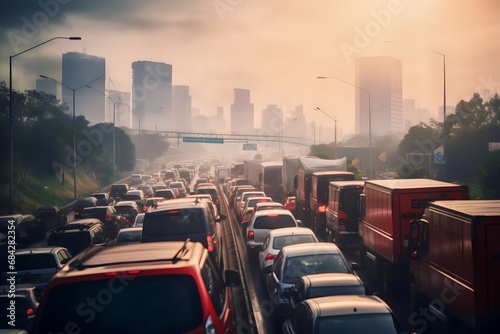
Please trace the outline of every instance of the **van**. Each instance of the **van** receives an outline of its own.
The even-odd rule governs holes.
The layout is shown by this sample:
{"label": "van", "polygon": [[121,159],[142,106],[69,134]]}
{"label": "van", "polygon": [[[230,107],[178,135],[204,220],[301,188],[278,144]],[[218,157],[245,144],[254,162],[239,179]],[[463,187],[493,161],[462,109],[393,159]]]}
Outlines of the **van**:
{"label": "van", "polygon": [[176,241],[182,241],[188,239],[194,242],[200,242],[207,248],[212,259],[220,269],[223,265],[222,254],[222,234],[220,222],[226,218],[225,214],[216,217],[212,205],[206,200],[198,198],[186,198],[184,199],[175,199],[161,202],[154,206],[149,208],[145,214],[144,218],[141,242]]}

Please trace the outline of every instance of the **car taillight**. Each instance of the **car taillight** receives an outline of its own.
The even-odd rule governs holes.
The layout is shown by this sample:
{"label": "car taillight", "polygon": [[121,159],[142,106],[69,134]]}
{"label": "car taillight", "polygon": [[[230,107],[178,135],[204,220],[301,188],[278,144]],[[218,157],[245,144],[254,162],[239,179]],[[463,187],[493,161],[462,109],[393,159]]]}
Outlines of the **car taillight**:
{"label": "car taillight", "polygon": [[106,221],[110,221],[111,219],[111,218],[108,212],[106,212],[104,218]]}
{"label": "car taillight", "polygon": [[217,198],[216,197],[215,202],[216,205],[219,204],[219,199]]}
{"label": "car taillight", "polygon": [[214,250],[213,241],[213,240],[212,236],[208,235],[210,236],[207,236],[207,239],[208,251],[211,252]]}
{"label": "car taillight", "polygon": [[34,309],[32,308],[28,308],[26,311],[26,315],[29,316],[31,316],[35,314]]}
{"label": "car taillight", "polygon": [[325,213],[326,211],[326,205],[319,205],[318,208],[318,212],[321,213]]}
{"label": "car taillight", "polygon": [[147,210],[147,206],[143,206],[143,209],[141,210],[146,211]]}
{"label": "car taillight", "polygon": [[265,261],[273,260],[275,259],[275,255],[273,254],[268,254],[265,259]]}
{"label": "car taillight", "polygon": [[339,209],[338,215],[339,219],[347,219],[348,217],[346,213],[344,211],[340,210]]}
{"label": "car taillight", "polygon": [[248,231],[248,235],[247,233],[248,238],[253,238],[254,236],[254,231]]}
{"label": "car taillight", "polygon": [[138,270],[127,270],[129,271],[124,271],[118,272],[114,271],[112,272],[108,272],[104,273],[104,276],[112,276],[129,275],[136,275],[140,273],[142,271]]}

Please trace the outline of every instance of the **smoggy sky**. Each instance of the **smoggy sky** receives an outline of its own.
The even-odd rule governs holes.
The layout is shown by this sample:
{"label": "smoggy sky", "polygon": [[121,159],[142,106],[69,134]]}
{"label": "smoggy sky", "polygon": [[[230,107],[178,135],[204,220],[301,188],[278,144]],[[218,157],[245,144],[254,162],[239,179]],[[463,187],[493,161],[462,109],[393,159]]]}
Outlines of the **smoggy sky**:
{"label": "smoggy sky", "polygon": [[0,81],[9,81],[9,57],[55,36],[81,36],[81,41],[56,40],[13,58],[13,88],[17,90],[33,89],[40,73],[61,80],[61,54],[76,51],[106,58],[106,74],[119,90],[131,91],[131,63],[138,60],[162,61],[173,65],[173,85],[189,85],[193,107],[199,108],[203,114],[215,114],[217,106],[223,106],[228,119],[234,88],[250,88],[257,119],[268,104],[275,104],[287,112],[302,104],[307,120],[331,125],[331,119],[313,108],[319,107],[331,115],[338,115],[338,125],[346,134],[354,131],[354,88],[335,79],[317,80],[316,76],[336,76],[354,84],[354,57],[392,56],[403,60],[403,99],[415,99],[418,107],[430,109],[432,117],[438,117],[438,108],[443,102],[443,56],[428,50],[446,54],[447,105],[456,105],[460,99],[469,100],[474,91],[480,92],[500,90],[500,19],[500,0],[312,0],[39,0],[7,0],[2,3],[0,15]]}

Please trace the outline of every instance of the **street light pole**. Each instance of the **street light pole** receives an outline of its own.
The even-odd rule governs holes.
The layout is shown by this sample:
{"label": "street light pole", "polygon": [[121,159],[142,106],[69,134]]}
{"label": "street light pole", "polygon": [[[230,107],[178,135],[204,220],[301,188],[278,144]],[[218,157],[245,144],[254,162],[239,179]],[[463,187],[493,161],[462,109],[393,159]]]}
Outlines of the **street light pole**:
{"label": "street light pole", "polygon": [[333,117],[331,116],[320,108],[318,107],[317,107],[313,110],[319,111],[323,113],[327,116],[334,121],[335,127],[334,138],[335,142],[334,151],[334,159],[338,158],[337,157],[337,117],[335,116]]}
{"label": "street light pole", "polygon": [[337,77],[334,77],[318,76],[317,79],[336,79],[354,87],[355,87],[367,93],[368,95],[368,117],[369,139],[369,157],[370,161],[369,165],[370,171],[370,178],[373,179],[373,158],[372,137],[372,129],[371,108],[371,95],[370,91]]}
{"label": "street light pole", "polygon": [[53,78],[44,75],[40,75],[40,77],[54,81],[62,86],[72,90],[73,106],[73,156],[74,162],[73,171],[74,183],[73,187],[74,193],[74,199],[77,200],[77,159],[76,138],[76,98],[75,94],[77,90],[86,86],[100,79],[101,76],[87,83],[76,88],[70,87],[60,82]]}
{"label": "street light pole", "polygon": [[9,120],[10,142],[10,170],[11,174],[10,183],[10,202],[9,204],[11,213],[14,213],[14,200],[13,196],[14,182],[14,144],[13,121],[13,104],[12,73],[12,59],[20,55],[43,45],[52,41],[56,39],[81,40],[81,37],[54,37],[50,39],[36,45],[23,51],[13,55],[9,57]]}

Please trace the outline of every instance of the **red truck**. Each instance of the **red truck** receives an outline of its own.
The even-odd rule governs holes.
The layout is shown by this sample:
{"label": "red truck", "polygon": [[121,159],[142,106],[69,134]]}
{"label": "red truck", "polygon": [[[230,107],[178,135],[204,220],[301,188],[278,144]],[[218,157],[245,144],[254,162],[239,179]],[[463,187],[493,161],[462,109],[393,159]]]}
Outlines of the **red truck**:
{"label": "red truck", "polygon": [[466,186],[429,179],[392,179],[390,180],[369,180],[365,182],[364,192],[360,198],[361,212],[359,224],[359,240],[361,264],[368,267],[367,272],[374,274],[387,292],[394,288],[403,286],[403,282],[408,284],[409,266],[409,261],[407,249],[408,243],[410,222],[421,217],[428,202],[439,200],[468,199],[468,190]]}
{"label": "red truck", "polygon": [[359,236],[358,231],[358,225],[359,211],[357,205],[359,197],[363,192],[365,181],[334,181],[329,183],[328,190],[328,205],[326,209],[326,242],[333,242],[339,246],[358,245]]}
{"label": "red truck", "polygon": [[476,331],[488,333],[499,333],[500,304],[500,200],[476,200],[458,201],[438,201],[428,204],[422,219],[413,221],[410,227],[410,286],[414,323],[427,327],[424,318],[418,318],[420,307],[428,307],[428,311],[443,321],[452,322],[458,320]]}

